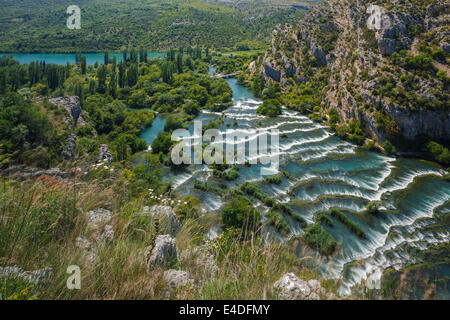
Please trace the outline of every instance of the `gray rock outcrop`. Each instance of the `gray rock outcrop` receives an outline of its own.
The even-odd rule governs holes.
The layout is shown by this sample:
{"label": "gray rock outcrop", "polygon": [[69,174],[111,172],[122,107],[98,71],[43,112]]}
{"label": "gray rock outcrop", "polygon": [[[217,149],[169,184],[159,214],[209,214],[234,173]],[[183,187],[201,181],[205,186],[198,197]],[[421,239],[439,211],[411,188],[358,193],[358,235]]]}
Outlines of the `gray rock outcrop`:
{"label": "gray rock outcrop", "polygon": [[110,211],[102,208],[100,208],[87,212],[86,215],[88,219],[88,223],[87,227],[90,235],[89,238],[85,236],[81,236],[77,237],[76,242],[76,247],[83,251],[83,257],[89,262],[94,261],[97,257],[97,252],[100,246],[107,244],[110,241],[114,239],[115,234],[113,226],[111,225],[112,219],[112,215]]}
{"label": "gray rock outcrop", "polygon": [[75,134],[71,133],[68,137],[67,139],[66,146],[65,150],[63,151],[63,155],[66,160],[70,160],[74,158],[74,152],[76,147],[76,143],[77,139]]}
{"label": "gray rock outcrop", "polygon": [[190,278],[189,272],[178,270],[171,269],[164,271],[163,278],[165,285],[165,292],[164,294],[167,299],[180,288],[185,286],[194,284],[194,280]]}
{"label": "gray rock outcrop", "polygon": [[154,246],[147,247],[144,254],[146,258],[148,267],[151,270],[155,269],[159,267],[169,267],[173,266],[176,261],[177,257],[177,250],[176,243],[175,239],[168,235],[160,235],[156,238]]}
{"label": "gray rock outcrop", "polygon": [[329,293],[323,288],[318,280],[312,279],[307,282],[299,278],[293,273],[287,273],[274,283],[273,288],[274,292],[277,293],[279,298],[287,300],[306,300],[335,299],[335,297],[333,294]]}
{"label": "gray rock outcrop", "polygon": [[14,278],[23,280],[28,282],[34,285],[39,285],[44,283],[50,279],[53,275],[53,271],[51,267],[47,267],[42,269],[38,269],[33,271],[25,271],[16,265],[12,266],[0,267],[0,278],[4,277],[5,278]]}
{"label": "gray rock outcrop", "polygon": [[185,265],[191,264],[195,264],[195,269],[200,273],[204,275],[208,278],[213,277],[218,273],[219,269],[213,254],[210,253],[206,245],[194,247],[194,248],[190,247],[180,252],[179,257],[180,262]]}
{"label": "gray rock outcrop", "polygon": [[158,226],[158,232],[162,234],[170,234],[171,236],[175,236],[181,228],[181,225],[172,207],[168,206],[155,205],[151,207],[144,207],[142,214],[148,213],[150,216],[150,225],[153,229],[157,223]]}
{"label": "gray rock outcrop", "polygon": [[100,145],[98,156],[98,160],[101,161],[108,163],[106,164],[111,164],[113,160],[113,157],[110,151],[108,146],[105,144],[101,144],[103,145]]}
{"label": "gray rock outcrop", "polygon": [[278,280],[274,283],[273,288],[277,291],[280,298],[287,300],[305,300],[310,296],[311,290],[307,282],[302,280],[297,277],[292,273],[288,273],[284,275]]}
{"label": "gray rock outcrop", "polygon": [[64,107],[71,117],[67,119],[67,122],[72,122],[73,126],[75,127],[81,113],[82,112],[81,105],[77,96],[62,96],[60,97],[51,98],[50,97],[49,102],[56,105]]}

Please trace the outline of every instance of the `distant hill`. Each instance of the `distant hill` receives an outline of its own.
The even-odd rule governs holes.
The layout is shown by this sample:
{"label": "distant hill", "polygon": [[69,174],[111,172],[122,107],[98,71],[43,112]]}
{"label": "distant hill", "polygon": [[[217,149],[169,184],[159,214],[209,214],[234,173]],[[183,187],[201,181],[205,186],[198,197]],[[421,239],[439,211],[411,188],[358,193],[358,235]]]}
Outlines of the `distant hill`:
{"label": "distant hill", "polygon": [[[163,50],[180,46],[197,45],[234,49],[241,43],[249,44],[253,47],[262,47],[270,38],[271,32],[277,24],[296,21],[301,17],[312,1],[286,0],[276,1],[256,0],[250,1],[190,0],[43,0],[5,0],[1,2],[0,33],[0,52],[60,52],[118,50],[131,46],[142,46],[151,50]],[[68,15],[65,9],[70,5],[78,5],[81,10],[81,30],[69,30],[66,26]]]}

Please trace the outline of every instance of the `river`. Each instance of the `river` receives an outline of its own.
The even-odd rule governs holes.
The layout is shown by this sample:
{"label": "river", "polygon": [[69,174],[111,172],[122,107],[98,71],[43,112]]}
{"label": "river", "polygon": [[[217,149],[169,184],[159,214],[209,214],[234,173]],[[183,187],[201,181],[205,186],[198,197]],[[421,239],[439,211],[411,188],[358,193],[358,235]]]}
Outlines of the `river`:
{"label": "river", "polygon": [[[450,228],[443,226],[437,230],[429,227],[438,223],[435,218],[450,212],[450,183],[443,180],[439,167],[429,162],[403,158],[394,158],[359,149],[354,145],[340,139],[323,126],[294,111],[283,109],[283,114],[276,118],[266,118],[257,114],[256,109],[261,104],[248,89],[238,84],[236,80],[230,77],[227,81],[233,91],[233,105],[222,113],[227,117],[220,130],[238,130],[247,133],[249,137],[256,137],[257,130],[279,129],[280,135],[280,158],[280,171],[287,171],[292,179],[283,177],[280,185],[263,183],[259,165],[243,166],[239,169],[240,177],[234,182],[220,181],[231,188],[242,182],[251,181],[260,183],[261,191],[285,203],[311,224],[315,213],[337,207],[366,233],[368,239],[362,239],[350,232],[340,223],[333,218],[334,227],[323,226],[340,244],[337,254],[325,259],[317,254],[311,263],[327,278],[341,278],[345,270],[346,277],[342,280],[339,290],[342,295],[350,294],[350,288],[368,277],[371,272],[379,276],[381,270],[390,267],[398,269],[407,263],[413,263],[416,258],[411,249],[423,250],[434,244],[449,241]],[[218,195],[193,189],[195,180],[206,181],[212,184],[220,183],[212,175],[212,171],[205,165],[195,165],[181,171],[167,171],[163,179],[171,182],[178,194],[190,194],[200,198],[203,211],[210,212],[219,209],[223,204]],[[49,54],[35,55],[14,55],[21,62],[41,60],[58,63],[74,62],[74,55]],[[142,137],[150,144],[163,128],[165,119],[157,118],[152,126],[142,132]],[[381,200],[383,204],[381,212],[376,215],[365,214],[365,204],[375,200]],[[205,123],[218,117],[222,114],[203,110],[197,118]],[[302,230],[295,221],[286,216],[294,235],[302,234]],[[89,64],[103,61],[103,54],[87,54]],[[299,254],[308,249],[298,246]],[[269,209],[259,206],[262,211]],[[193,131],[192,124],[188,128]]]}
{"label": "river", "polygon": [[[242,182],[251,181],[260,183],[261,191],[287,204],[310,224],[315,213],[337,207],[366,233],[367,239],[361,239],[349,231],[340,223],[333,218],[334,227],[323,226],[340,244],[337,254],[330,258],[315,256],[312,263],[327,278],[341,278],[346,265],[345,278],[338,289],[342,295],[349,294],[352,286],[371,275],[372,279],[380,276],[382,270],[388,267],[400,268],[406,263],[414,262],[415,257],[409,253],[411,248],[425,249],[433,244],[448,241],[450,229],[444,226],[439,233],[427,227],[436,223],[434,217],[450,212],[450,183],[443,180],[439,167],[429,162],[411,159],[389,157],[363,150],[333,135],[325,126],[313,122],[299,113],[285,109],[280,117],[269,119],[256,114],[256,110],[260,103],[248,89],[238,84],[236,80],[230,77],[227,81],[233,91],[233,106],[222,113],[227,117],[220,130],[240,130],[253,137],[263,129],[277,128],[285,138],[280,138],[280,171],[287,171],[293,179],[283,177],[280,185],[263,183],[259,164],[248,167],[242,166],[239,171],[240,177],[234,182],[219,181],[231,188]],[[218,181],[212,175],[212,171],[205,165],[195,165],[181,171],[167,172],[164,179],[171,182],[179,194],[191,194],[201,199],[203,211],[209,212],[219,209],[223,204],[219,195],[194,189],[193,184],[197,179],[218,186]],[[381,212],[376,215],[365,214],[365,204],[377,200],[382,200],[383,206]],[[201,120],[205,123],[218,117],[222,114],[203,110],[196,120]],[[302,230],[296,222],[286,217],[295,235],[301,234]],[[156,133],[154,128],[149,128],[142,137],[150,136],[153,140]],[[298,246],[299,253],[308,249]],[[260,206],[261,211],[269,209]],[[238,126],[233,126],[235,118]],[[350,263],[359,261],[358,265]],[[188,128],[193,131],[191,124]]]}

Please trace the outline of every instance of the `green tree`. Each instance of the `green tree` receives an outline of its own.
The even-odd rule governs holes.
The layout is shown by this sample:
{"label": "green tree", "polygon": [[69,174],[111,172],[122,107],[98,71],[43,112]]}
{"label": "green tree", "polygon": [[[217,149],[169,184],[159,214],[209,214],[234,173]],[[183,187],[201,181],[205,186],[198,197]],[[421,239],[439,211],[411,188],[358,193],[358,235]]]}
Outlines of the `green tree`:
{"label": "green tree", "polygon": [[396,153],[396,149],[395,146],[393,146],[391,142],[387,140],[385,140],[382,145],[382,146],[385,151],[385,153],[391,155]]}
{"label": "green tree", "polygon": [[157,154],[161,153],[166,154],[168,153],[173,144],[172,140],[171,139],[171,134],[167,132],[159,132],[158,135],[151,145],[152,151],[152,153]]}
{"label": "green tree", "polygon": [[162,79],[165,83],[170,84],[172,83],[173,79],[173,74],[172,63],[166,61],[162,64],[161,69],[161,73]]}
{"label": "green tree", "polygon": [[128,85],[129,87],[133,87],[137,82],[138,78],[138,68],[136,64],[134,62],[130,67],[127,72],[127,77]]}
{"label": "green tree", "polygon": [[276,99],[268,99],[264,100],[262,105],[260,105],[257,109],[257,113],[263,115],[271,117],[275,117],[281,114],[281,103]]}
{"label": "green tree", "polygon": [[119,61],[118,70],[119,68],[118,81],[119,87],[122,88],[125,86],[125,64],[121,61],[120,63]]}
{"label": "green tree", "polygon": [[129,156],[129,148],[126,137],[124,136],[120,136],[120,137],[116,139],[115,146],[116,153],[117,157],[117,160],[120,161],[127,160]]}
{"label": "green tree", "polygon": [[107,70],[106,68],[102,63],[97,70],[97,75],[98,81],[97,92],[101,94],[104,94],[106,91],[106,84]]}
{"label": "green tree", "polygon": [[89,82],[89,93],[91,94],[95,94],[96,90],[96,84],[95,80],[91,79]]}
{"label": "green tree", "polygon": [[82,56],[81,59],[81,72],[82,74],[86,74],[86,56]]}
{"label": "green tree", "polygon": [[178,73],[183,73],[183,57],[181,53],[180,52],[177,56],[177,65]]}
{"label": "green tree", "polygon": [[114,71],[111,73],[110,80],[108,88],[109,94],[114,98],[118,97],[117,96],[117,76],[115,71]]}
{"label": "green tree", "polygon": [[236,197],[231,200],[225,207],[222,211],[222,221],[225,228],[242,228],[244,232],[255,231],[260,223],[260,214],[253,206],[249,201],[242,197]]}

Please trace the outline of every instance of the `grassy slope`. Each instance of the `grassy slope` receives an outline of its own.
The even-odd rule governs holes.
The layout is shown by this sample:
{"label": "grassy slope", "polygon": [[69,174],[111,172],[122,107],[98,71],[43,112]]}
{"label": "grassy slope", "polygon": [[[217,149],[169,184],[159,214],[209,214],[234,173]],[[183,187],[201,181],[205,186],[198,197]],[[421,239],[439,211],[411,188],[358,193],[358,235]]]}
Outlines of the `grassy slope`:
{"label": "grassy slope", "polygon": [[[27,182],[19,183],[4,179],[0,181],[0,239],[2,243],[0,250],[0,265],[18,265],[26,271],[49,266],[53,268],[53,278],[40,289],[24,284],[28,289],[27,294],[20,294],[22,286],[1,281],[0,287],[5,297],[27,298],[56,299],[163,299],[163,287],[162,270],[148,271],[143,253],[156,232],[148,223],[148,218],[138,214],[146,201],[145,197],[126,202],[116,192],[121,189],[119,180],[94,178],[88,183],[78,183],[77,189],[78,195],[74,196],[72,183],[61,183],[52,179],[42,179],[38,182]],[[271,285],[286,272],[294,272],[304,279],[309,279],[317,276],[297,259],[292,248],[276,243],[263,245],[262,239],[253,238],[247,242],[235,241],[226,234],[212,243],[205,242],[207,249],[213,254],[220,271],[216,276],[209,276],[191,259],[179,260],[177,267],[190,273],[197,283],[201,283],[198,289],[190,290],[188,286],[179,292],[178,298],[205,299],[263,299],[265,295],[271,298]],[[113,215],[114,239],[99,249],[97,261],[89,262],[83,259],[82,251],[75,246],[77,236],[88,236],[86,212],[99,207],[111,208]],[[183,220],[183,226],[176,239],[178,250],[199,245],[211,221],[210,217]],[[66,270],[69,265],[79,265],[81,270],[81,290],[66,290],[67,276]],[[136,232],[139,228],[146,232]]]}

